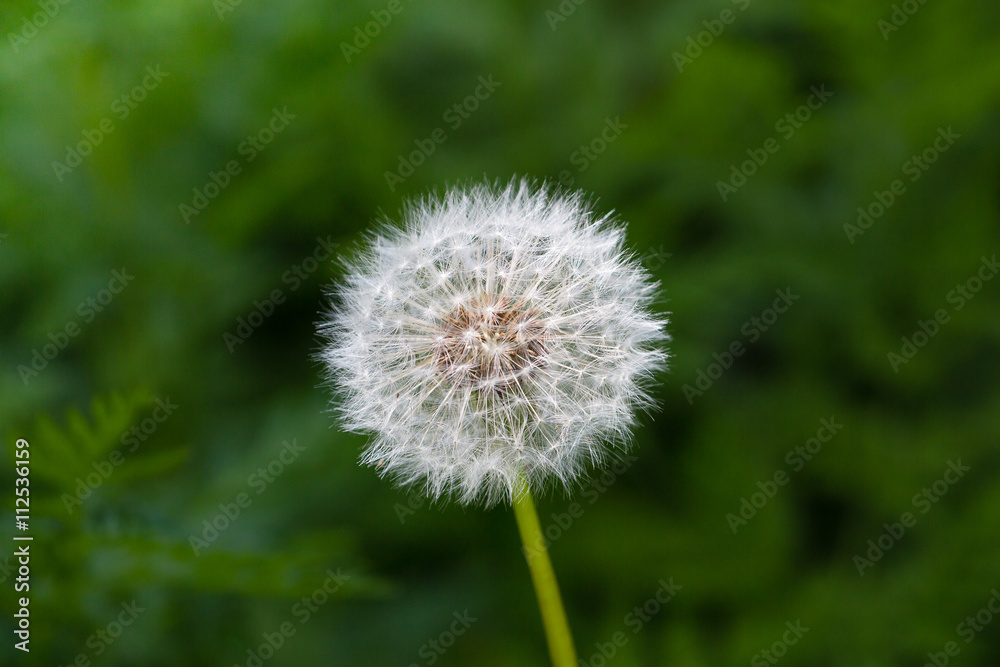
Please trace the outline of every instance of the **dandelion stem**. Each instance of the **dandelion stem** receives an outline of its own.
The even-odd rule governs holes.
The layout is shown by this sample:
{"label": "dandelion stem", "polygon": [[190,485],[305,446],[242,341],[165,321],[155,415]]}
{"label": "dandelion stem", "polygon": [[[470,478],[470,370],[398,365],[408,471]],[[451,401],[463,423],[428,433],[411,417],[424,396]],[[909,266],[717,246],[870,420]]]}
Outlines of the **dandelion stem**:
{"label": "dandelion stem", "polygon": [[531,494],[527,484],[523,484],[523,490],[516,497],[514,503],[514,511],[524,548],[525,557],[530,570],[535,589],[548,642],[550,654],[554,667],[577,667],[577,660],[570,630],[566,617],[554,571],[552,567]]}

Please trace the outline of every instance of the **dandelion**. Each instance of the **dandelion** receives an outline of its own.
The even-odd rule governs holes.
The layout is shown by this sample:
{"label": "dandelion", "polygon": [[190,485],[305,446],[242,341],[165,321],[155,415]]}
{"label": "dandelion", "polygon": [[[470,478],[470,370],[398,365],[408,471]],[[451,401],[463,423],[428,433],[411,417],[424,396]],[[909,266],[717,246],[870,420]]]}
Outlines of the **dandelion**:
{"label": "dandelion", "polygon": [[[664,366],[664,320],[648,310],[657,288],[635,258],[624,250],[623,229],[608,216],[596,217],[581,194],[560,195],[521,180],[503,186],[475,185],[409,205],[402,228],[386,222],[347,269],[347,278],[334,294],[337,303],[320,327],[328,343],[321,355],[340,399],[338,408],[344,428],[373,437],[361,460],[404,486],[419,486],[431,498],[452,497],[466,504],[512,502],[526,546],[541,535],[529,491],[553,482],[569,490],[593,467],[600,467],[626,451],[637,411],[652,406],[648,390],[655,372]],[[551,566],[543,549],[543,558],[529,558],[555,664],[576,664]]]}

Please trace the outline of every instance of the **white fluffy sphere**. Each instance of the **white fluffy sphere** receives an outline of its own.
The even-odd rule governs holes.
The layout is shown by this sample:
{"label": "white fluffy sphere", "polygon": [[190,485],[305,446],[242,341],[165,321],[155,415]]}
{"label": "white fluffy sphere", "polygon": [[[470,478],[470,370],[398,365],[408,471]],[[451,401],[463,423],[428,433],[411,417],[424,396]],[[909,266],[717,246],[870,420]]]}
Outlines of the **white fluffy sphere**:
{"label": "white fluffy sphere", "polygon": [[647,389],[654,373],[665,365],[665,319],[649,312],[657,288],[640,264],[623,249],[623,232],[606,217],[596,218],[581,195],[557,195],[521,180],[503,187],[479,185],[451,190],[441,199],[424,200],[408,207],[402,229],[387,223],[348,267],[346,280],[334,291],[335,304],[320,327],[328,342],[321,355],[339,395],[338,410],[346,429],[374,436],[361,460],[405,485],[420,485],[430,498],[452,495],[464,502],[509,500],[525,481],[533,489],[552,478],[570,487],[591,464],[601,465],[625,450],[637,409],[651,406]]}

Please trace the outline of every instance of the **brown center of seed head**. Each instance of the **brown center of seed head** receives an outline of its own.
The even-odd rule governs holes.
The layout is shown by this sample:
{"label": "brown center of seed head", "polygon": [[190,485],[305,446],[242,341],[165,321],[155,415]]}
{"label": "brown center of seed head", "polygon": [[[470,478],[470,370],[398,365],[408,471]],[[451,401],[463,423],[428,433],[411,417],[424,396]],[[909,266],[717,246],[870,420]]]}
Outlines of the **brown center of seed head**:
{"label": "brown center of seed head", "polygon": [[440,371],[452,381],[481,390],[503,391],[520,382],[540,363],[540,359],[546,352],[546,327],[539,314],[505,297],[481,295],[469,303],[460,305],[440,322],[433,349],[434,361]]}

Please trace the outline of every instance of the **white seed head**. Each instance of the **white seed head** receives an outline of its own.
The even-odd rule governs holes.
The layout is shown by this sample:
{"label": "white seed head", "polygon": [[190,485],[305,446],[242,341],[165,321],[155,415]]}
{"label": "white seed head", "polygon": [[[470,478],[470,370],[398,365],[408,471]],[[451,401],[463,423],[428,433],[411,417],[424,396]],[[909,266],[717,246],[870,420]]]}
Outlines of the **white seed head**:
{"label": "white seed head", "polygon": [[551,478],[570,488],[591,464],[600,466],[625,451],[636,410],[652,406],[647,390],[654,373],[665,365],[665,319],[648,311],[657,289],[642,266],[623,249],[623,231],[606,217],[596,218],[581,194],[557,195],[522,180],[504,186],[474,185],[408,206],[403,229],[387,223],[347,268],[347,277],[334,293],[336,303],[319,327],[327,342],[321,357],[340,396],[338,410],[346,429],[374,436],[361,460],[404,485],[421,485],[432,499],[451,494],[464,503],[509,501],[524,482],[534,489]]}

